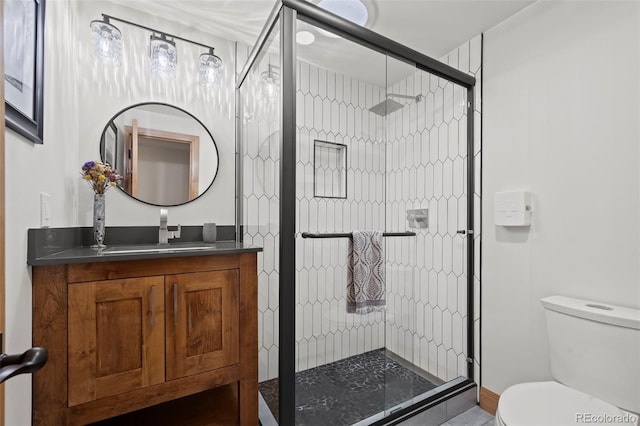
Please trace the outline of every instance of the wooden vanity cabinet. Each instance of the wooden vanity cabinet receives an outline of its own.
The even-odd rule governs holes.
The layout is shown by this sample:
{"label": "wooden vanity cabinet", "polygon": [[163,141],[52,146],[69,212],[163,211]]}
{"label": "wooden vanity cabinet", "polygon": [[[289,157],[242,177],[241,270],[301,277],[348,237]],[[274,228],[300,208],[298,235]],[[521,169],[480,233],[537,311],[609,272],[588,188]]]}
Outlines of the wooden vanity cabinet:
{"label": "wooden vanity cabinet", "polygon": [[163,277],[145,277],[119,280],[110,280],[68,284],[68,406],[74,406],[87,402],[164,382],[165,378],[164,352],[165,348],[164,317]]}
{"label": "wooden vanity cabinet", "polygon": [[238,328],[239,296],[238,291],[239,278],[237,269],[186,274],[171,275],[165,278],[166,299],[168,303],[166,319],[166,379],[171,380],[204,372],[235,364],[239,362]]}
{"label": "wooden vanity cabinet", "polygon": [[228,408],[236,410],[238,425],[257,425],[257,285],[256,252],[235,254],[47,266],[33,266],[33,344],[49,349],[49,362],[34,378],[33,403],[33,425],[83,425],[229,384],[237,383],[237,406]]}

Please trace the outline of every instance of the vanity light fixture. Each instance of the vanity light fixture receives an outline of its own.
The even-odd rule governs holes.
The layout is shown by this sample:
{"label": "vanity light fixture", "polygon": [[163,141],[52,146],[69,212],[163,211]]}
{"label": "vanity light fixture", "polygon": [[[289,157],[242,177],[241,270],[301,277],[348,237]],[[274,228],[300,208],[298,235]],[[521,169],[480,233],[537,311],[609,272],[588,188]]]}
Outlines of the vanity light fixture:
{"label": "vanity light fixture", "polygon": [[156,77],[175,79],[177,62],[177,53],[174,40],[168,39],[166,35],[161,33],[159,36],[155,34],[151,35],[150,40],[150,58],[152,75]]}
{"label": "vanity light fixture", "polygon": [[262,89],[262,93],[264,97],[270,100],[276,98],[280,84],[280,78],[279,67],[276,66],[269,63],[268,66],[268,70],[261,73],[261,78],[260,78]]}
{"label": "vanity light fixture", "polygon": [[95,20],[91,21],[90,26],[92,34],[92,52],[94,57],[105,63],[120,67],[121,62],[122,44],[122,36],[120,30],[109,22],[109,17],[103,14],[103,20]]}
{"label": "vanity light fixture", "polygon": [[219,86],[221,78],[222,66],[222,61],[218,56],[214,54],[214,49],[210,47],[209,52],[200,55],[200,60],[199,81],[201,85],[208,87],[214,86],[215,87]]}
{"label": "vanity light fixture", "polygon": [[221,78],[223,64],[221,58],[213,53],[213,47],[136,23],[102,13],[102,20],[93,20],[90,25],[93,39],[93,55],[104,62],[119,66],[121,62],[122,48],[122,35],[119,29],[109,22],[116,21],[143,29],[151,32],[149,50],[152,75],[163,78],[176,78],[177,55],[176,40],[182,41],[206,48],[208,52],[200,55],[199,82],[206,87],[217,86]]}

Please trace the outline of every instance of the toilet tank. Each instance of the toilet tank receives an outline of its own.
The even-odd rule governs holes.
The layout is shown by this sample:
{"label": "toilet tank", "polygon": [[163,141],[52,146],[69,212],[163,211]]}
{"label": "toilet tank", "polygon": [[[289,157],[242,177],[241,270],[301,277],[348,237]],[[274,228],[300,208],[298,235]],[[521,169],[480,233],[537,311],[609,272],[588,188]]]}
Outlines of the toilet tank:
{"label": "toilet tank", "polygon": [[634,413],[640,413],[640,310],[562,296],[552,296],[541,299],[546,312],[551,372],[554,378],[561,383]]}

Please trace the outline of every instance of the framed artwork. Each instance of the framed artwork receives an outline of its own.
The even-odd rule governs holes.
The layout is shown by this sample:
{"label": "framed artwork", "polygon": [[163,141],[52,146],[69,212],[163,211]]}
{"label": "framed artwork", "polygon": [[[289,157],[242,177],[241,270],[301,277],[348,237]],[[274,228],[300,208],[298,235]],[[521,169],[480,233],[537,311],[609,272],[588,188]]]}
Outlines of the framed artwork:
{"label": "framed artwork", "polygon": [[4,26],[5,106],[6,126],[35,143],[43,144],[43,92],[44,70],[44,26],[45,0],[4,0]]}
{"label": "framed artwork", "polygon": [[116,125],[111,121],[104,134],[102,158],[103,162],[107,163],[113,168],[117,167],[116,163],[117,155],[117,137],[118,133]]}

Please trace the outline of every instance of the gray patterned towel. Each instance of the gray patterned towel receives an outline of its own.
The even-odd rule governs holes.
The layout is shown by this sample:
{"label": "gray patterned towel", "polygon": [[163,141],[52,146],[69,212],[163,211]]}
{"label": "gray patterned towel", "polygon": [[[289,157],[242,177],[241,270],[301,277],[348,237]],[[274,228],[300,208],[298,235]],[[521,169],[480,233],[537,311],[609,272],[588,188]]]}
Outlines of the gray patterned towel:
{"label": "gray patterned towel", "polygon": [[349,246],[347,296],[347,313],[365,314],[375,311],[381,311],[385,309],[385,289],[383,237],[383,232],[370,230],[353,231]]}

